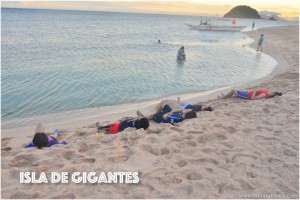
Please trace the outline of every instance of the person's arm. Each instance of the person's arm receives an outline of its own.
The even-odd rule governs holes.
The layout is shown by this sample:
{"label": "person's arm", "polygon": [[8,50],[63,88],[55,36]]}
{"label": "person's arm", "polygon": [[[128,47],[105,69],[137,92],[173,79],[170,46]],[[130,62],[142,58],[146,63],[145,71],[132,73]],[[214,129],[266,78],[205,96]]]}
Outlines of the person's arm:
{"label": "person's arm", "polygon": [[266,98],[266,94],[261,94],[257,96],[256,96],[253,97],[253,94],[251,100],[255,100],[262,99]]}
{"label": "person's arm", "polygon": [[186,114],[188,112],[192,111],[192,109],[185,109],[181,112],[184,114]]}
{"label": "person's arm", "polygon": [[163,115],[163,117],[166,121],[168,118],[168,116],[175,114],[173,113],[178,113],[182,112],[184,114],[188,112],[192,111],[192,109],[176,109],[178,110],[174,110],[170,112]]}
{"label": "person's arm", "polygon": [[173,110],[170,112],[169,111],[169,115],[173,115],[172,114],[181,112],[185,109],[183,109],[177,108],[179,109]]}
{"label": "person's arm", "polygon": [[253,91],[252,95],[251,96],[250,100],[255,100],[256,91]]}

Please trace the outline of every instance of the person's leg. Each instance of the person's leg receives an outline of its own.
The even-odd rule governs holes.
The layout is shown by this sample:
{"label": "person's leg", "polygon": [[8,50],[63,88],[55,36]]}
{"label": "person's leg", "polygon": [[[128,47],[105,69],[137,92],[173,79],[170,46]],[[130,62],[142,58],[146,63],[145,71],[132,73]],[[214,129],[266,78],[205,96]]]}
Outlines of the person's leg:
{"label": "person's leg", "polygon": [[231,90],[230,92],[225,95],[222,93],[221,92],[222,95],[223,100],[224,99],[233,97],[236,93],[236,90]]}
{"label": "person's leg", "polygon": [[184,102],[181,101],[180,97],[177,97],[177,102],[180,106],[183,105]]}
{"label": "person's leg", "polygon": [[146,115],[146,116],[143,114],[138,110],[137,113],[138,117],[142,117],[143,119],[143,117],[149,120],[152,120],[153,118],[153,114]]}
{"label": "person's leg", "polygon": [[177,101],[173,100],[162,100],[161,102],[156,105],[155,109],[156,113],[163,111],[163,109],[165,106],[170,104],[173,105],[174,103],[180,105]]}
{"label": "person's leg", "polygon": [[257,49],[257,53],[259,50],[262,51],[262,46],[263,45],[259,44]]}
{"label": "person's leg", "polygon": [[157,114],[164,113],[162,114],[169,112],[173,111],[172,110],[171,108],[167,103],[166,105],[164,104],[168,101],[164,101],[164,100],[162,101],[158,104],[156,108],[157,108],[158,111],[154,114],[145,115],[140,112],[138,109],[137,114],[140,117],[144,117],[149,120],[153,120],[156,121],[152,118],[155,116],[161,116]]}
{"label": "person's leg", "polygon": [[101,126],[99,122],[96,122],[96,127],[99,133],[100,131],[101,130],[109,130],[110,125]]}
{"label": "person's leg", "polygon": [[35,133],[45,133],[45,128],[43,124],[42,123],[38,123],[37,127],[36,128]]}

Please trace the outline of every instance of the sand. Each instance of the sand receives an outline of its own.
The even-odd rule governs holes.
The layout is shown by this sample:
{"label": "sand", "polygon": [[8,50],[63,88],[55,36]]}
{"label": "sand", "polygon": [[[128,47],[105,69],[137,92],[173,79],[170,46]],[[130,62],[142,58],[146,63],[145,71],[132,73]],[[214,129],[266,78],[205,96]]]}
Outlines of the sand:
{"label": "sand", "polygon": [[[262,32],[265,36],[265,41],[262,52],[268,54],[277,60],[279,64],[271,75],[260,80],[241,86],[255,89],[262,88],[282,91],[284,96],[266,100],[246,101],[236,99],[216,100],[217,91],[206,101],[200,103],[214,107],[214,112],[198,112],[198,118],[185,121],[176,125],[151,123],[150,127],[147,131],[141,130],[127,129],[121,133],[113,135],[96,134],[93,118],[81,120],[89,125],[84,126],[79,122],[67,128],[62,128],[62,139],[67,141],[69,145],[57,145],[39,150],[35,148],[23,148],[33,136],[34,127],[29,127],[31,134],[19,134],[15,132],[3,131],[1,139],[1,192],[2,198],[280,198],[299,198],[299,63],[299,26],[260,29],[246,34],[256,40],[251,46],[256,49],[257,40]],[[103,172],[139,172],[139,183],[113,183],[109,184],[101,183],[74,183],[69,176],[69,183],[27,183],[20,184],[20,172],[35,172],[38,177],[43,171],[49,177],[50,172],[66,172],[70,175],[75,172],[95,172],[99,174]],[[146,106],[137,105],[143,112],[154,110],[154,104]],[[125,105],[123,111],[127,114],[134,115],[134,110],[128,110]],[[51,132],[55,129],[46,123],[46,132]],[[125,113],[110,116],[109,120]],[[104,118],[99,118],[102,123]]]}

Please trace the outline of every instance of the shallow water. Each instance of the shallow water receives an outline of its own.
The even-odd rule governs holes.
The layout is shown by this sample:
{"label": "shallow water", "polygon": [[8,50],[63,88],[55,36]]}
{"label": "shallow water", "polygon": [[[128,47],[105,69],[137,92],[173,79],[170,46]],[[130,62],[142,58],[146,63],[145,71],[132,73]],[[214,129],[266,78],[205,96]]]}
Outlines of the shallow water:
{"label": "shallow water", "polygon": [[[264,54],[257,55],[256,51],[246,46],[253,41],[242,33],[210,32],[205,32],[190,30],[184,23],[198,24],[200,18],[191,16],[158,15],[100,12],[15,9],[2,9],[2,82],[2,120],[46,114],[132,102],[183,93],[206,90],[227,85],[248,82],[265,76],[273,70],[276,64],[275,60]],[[256,27],[276,26],[289,24],[286,22],[276,22],[265,20],[256,20]],[[177,49],[184,45],[187,56],[187,60],[181,61],[176,60]],[[253,20],[237,20],[240,25],[247,25],[246,31],[250,29]],[[158,39],[162,40],[162,44],[157,44]]]}

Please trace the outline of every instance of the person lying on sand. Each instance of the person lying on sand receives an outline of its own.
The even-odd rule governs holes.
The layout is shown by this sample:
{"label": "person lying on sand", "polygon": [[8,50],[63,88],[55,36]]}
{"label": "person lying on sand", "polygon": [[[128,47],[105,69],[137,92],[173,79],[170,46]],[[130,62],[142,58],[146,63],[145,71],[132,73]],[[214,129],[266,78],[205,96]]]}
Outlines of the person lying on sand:
{"label": "person lying on sand", "polygon": [[131,119],[121,120],[117,122],[102,126],[101,126],[99,122],[96,123],[96,127],[99,133],[102,130],[108,131],[112,134],[117,134],[115,133],[121,132],[125,129],[129,127],[132,127],[138,129],[142,128],[145,130],[149,127],[149,123],[148,119],[144,118],[140,118],[136,119],[130,118]]}
{"label": "person lying on sand", "polygon": [[[177,98],[178,108],[186,109],[190,109],[196,112],[203,111],[212,111],[214,110],[210,107],[212,106],[206,106],[198,104],[192,104],[188,102],[184,102],[180,101],[180,97]],[[168,101],[170,101],[169,99]]]}
{"label": "person lying on sand", "polygon": [[156,107],[156,113],[145,116],[138,110],[137,113],[138,116],[147,118],[148,120],[152,120],[158,123],[176,123],[181,122],[186,119],[196,118],[197,116],[196,112],[190,109],[177,109],[172,111],[172,109],[169,104],[165,104],[165,101],[161,101]]}
{"label": "person lying on sand", "polygon": [[[34,138],[33,136],[33,140],[24,148],[33,147],[37,147],[38,149],[42,149],[42,147],[49,147],[56,144],[60,144],[57,138],[62,134],[58,131],[55,131],[56,135],[57,136],[47,136],[45,133],[45,128],[43,124],[41,123],[39,123],[36,128]],[[61,144],[68,144],[64,141],[62,141]]]}
{"label": "person lying on sand", "polygon": [[256,91],[254,90],[247,91],[235,90],[231,90],[228,94],[224,95],[225,94],[221,93],[222,96],[221,97],[219,96],[218,98],[222,98],[224,99],[234,97],[247,100],[255,100],[267,98],[272,98],[276,96],[282,96],[282,93],[280,92],[275,91],[273,92],[270,91],[265,89],[261,89]]}

